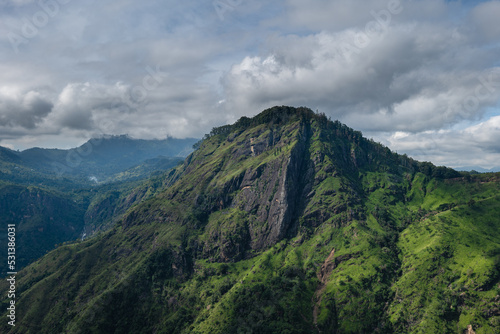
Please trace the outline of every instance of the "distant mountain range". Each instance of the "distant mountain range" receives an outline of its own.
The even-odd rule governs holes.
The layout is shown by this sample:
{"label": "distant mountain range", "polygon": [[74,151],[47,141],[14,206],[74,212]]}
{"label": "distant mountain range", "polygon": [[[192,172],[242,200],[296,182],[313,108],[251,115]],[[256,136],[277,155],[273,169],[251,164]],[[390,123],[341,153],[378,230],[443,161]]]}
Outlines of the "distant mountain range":
{"label": "distant mountain range", "polygon": [[[133,198],[127,198],[127,194],[141,185],[147,189],[155,176],[176,166],[192,151],[192,146],[199,140],[191,139],[137,140],[124,135],[92,139],[80,147],[68,150],[47,149],[35,148],[18,152],[0,146],[0,249],[7,249],[6,224],[17,224],[18,248],[17,261],[18,269],[43,255],[58,244],[89,236],[98,231],[111,225],[129,207],[148,195],[146,191],[142,194],[135,193]],[[6,253],[2,253],[0,260],[6,264]]]}
{"label": "distant mountain range", "polygon": [[[12,198],[28,198],[35,207],[22,213],[23,217],[48,207],[63,207],[69,212],[75,204],[84,203],[84,221],[75,219],[75,226],[85,225],[89,232],[99,230],[87,239],[60,246],[21,270],[16,277],[16,327],[0,321],[0,333],[204,333],[208,334],[243,333],[454,333],[500,333],[500,174],[474,174],[436,166],[394,153],[385,146],[363,137],[361,133],[306,108],[273,107],[252,118],[243,117],[234,124],[214,128],[188,157],[173,169],[136,183],[123,183],[121,189],[104,183],[94,196],[86,195],[96,189],[74,191],[70,201],[43,201],[45,194],[34,191]],[[9,282],[4,279],[0,281],[0,309],[7,320]],[[41,226],[52,221],[45,215],[41,215]],[[8,152],[6,159],[21,158]]]}
{"label": "distant mountain range", "polygon": [[458,167],[454,168],[455,170],[460,171],[475,171],[481,173],[493,173],[500,172],[500,167],[493,167],[489,169],[487,169],[477,166],[466,166],[462,167]]}
{"label": "distant mountain range", "polygon": [[[113,175],[124,172],[128,169],[136,167],[147,160],[164,157],[169,159],[176,158],[180,161],[192,151],[192,146],[199,140],[194,138],[182,139],[169,138],[162,140],[143,140],[133,139],[126,135],[119,136],[106,136],[102,138],[95,138],[88,141],[80,147],[67,150],[34,148],[19,152],[0,147],[0,179],[20,181],[28,179],[38,178],[40,174],[60,178],[66,177],[82,183],[97,183],[105,181],[112,181]],[[9,172],[6,163],[11,163]],[[161,162],[157,160],[157,163],[161,166]],[[147,164],[151,166],[151,161]]]}

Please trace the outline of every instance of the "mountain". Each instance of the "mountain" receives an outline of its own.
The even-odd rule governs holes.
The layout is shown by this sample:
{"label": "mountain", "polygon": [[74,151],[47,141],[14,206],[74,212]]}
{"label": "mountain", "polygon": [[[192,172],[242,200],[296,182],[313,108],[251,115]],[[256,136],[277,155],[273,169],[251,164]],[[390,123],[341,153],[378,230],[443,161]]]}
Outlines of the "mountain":
{"label": "mountain", "polygon": [[181,161],[192,151],[192,146],[199,140],[192,138],[183,139],[169,138],[161,140],[147,140],[133,139],[126,135],[119,136],[107,136],[91,139],[79,147],[67,150],[34,148],[19,152],[0,147],[0,180],[21,184],[49,187],[67,191],[77,188],[82,188],[99,183],[134,180],[146,178],[156,171],[163,171],[171,168]]}
{"label": "mountain", "polygon": [[459,171],[467,171],[483,173],[493,173],[500,172],[500,167],[493,167],[489,169],[486,169],[479,166],[465,166],[463,167],[456,167],[455,169]]}
{"label": "mountain", "polygon": [[[498,333],[500,329],[499,287],[500,271],[500,174],[471,175],[399,155],[342,124],[305,108],[276,107],[264,111],[252,119],[244,117],[234,124],[213,129],[180,166],[131,191],[142,199],[126,210],[110,229],[84,241],[61,246],[19,272],[16,278],[16,327],[0,322],[1,331],[7,333],[452,333],[461,332],[471,326],[476,333]],[[10,302],[7,298],[9,283],[5,279],[0,283],[1,307],[5,311]]]}
{"label": "mountain", "polygon": [[59,176],[52,172],[47,173],[43,171],[36,170],[26,165],[23,161],[18,152],[6,148],[0,147],[0,181],[18,184],[22,184],[26,186],[40,186],[58,188],[56,189],[65,191],[90,185],[88,179],[83,183],[73,178],[69,178],[63,174]]}
{"label": "mountain", "polygon": [[[85,212],[84,221],[83,238],[87,238],[99,232],[105,231],[115,224],[127,211],[131,207],[156,195],[162,188],[166,176],[157,170],[150,179],[144,180],[131,181],[116,183],[105,184],[92,189],[92,195],[87,195],[91,200]],[[164,158],[159,158],[159,160],[153,159],[151,163],[154,165],[164,163]]]}
{"label": "mountain", "polygon": [[80,147],[68,150],[46,149],[34,148],[20,152],[19,156],[25,166],[51,174],[55,174],[59,176],[68,176],[77,177],[83,180],[108,181],[115,175],[138,165],[144,161],[162,156],[172,158],[185,158],[192,150],[192,145],[198,141],[192,138],[184,139],[169,138],[162,140],[145,140],[133,139],[126,135],[119,136],[106,136],[102,138],[94,138],[88,141]]}
{"label": "mountain", "polygon": [[4,147],[0,146],[0,161],[11,163],[18,163],[20,160],[17,153],[14,151]]}
{"label": "mountain", "polygon": [[[42,149],[36,148],[20,152],[0,147],[0,236],[0,249],[7,249],[7,224],[17,224],[18,244],[17,265],[19,269],[45,254],[59,244],[92,235],[111,226],[122,213],[145,197],[136,195],[130,198],[129,193],[143,184],[151,184],[150,177],[174,167],[183,160],[180,155],[186,156],[192,149],[195,139],[136,140],[126,136],[110,136],[100,139],[92,139],[80,147],[69,150]],[[7,262],[7,252],[0,257]],[[8,271],[2,266],[3,273]]]}

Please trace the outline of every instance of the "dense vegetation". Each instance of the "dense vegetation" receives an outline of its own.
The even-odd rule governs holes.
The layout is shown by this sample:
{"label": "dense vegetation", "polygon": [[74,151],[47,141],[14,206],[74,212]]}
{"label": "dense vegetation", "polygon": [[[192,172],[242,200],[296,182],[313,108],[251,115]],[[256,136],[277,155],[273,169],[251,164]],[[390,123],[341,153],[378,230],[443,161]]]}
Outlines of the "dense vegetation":
{"label": "dense vegetation", "polygon": [[[500,174],[464,174],[392,153],[388,148],[362,137],[361,133],[304,108],[275,107],[252,118],[243,118],[233,125],[215,128],[180,166],[137,187],[122,198],[142,198],[133,206],[125,207],[111,228],[85,241],[59,247],[20,272],[17,279],[18,288],[16,328],[0,322],[1,332],[18,333],[433,333],[462,333],[470,324],[477,334],[500,332],[500,231]],[[110,207],[118,207],[120,195],[109,194]],[[114,217],[116,213],[101,210],[96,203],[94,213]],[[5,298],[6,281],[0,283],[0,291]],[[8,300],[4,298],[0,307],[5,310]]]}

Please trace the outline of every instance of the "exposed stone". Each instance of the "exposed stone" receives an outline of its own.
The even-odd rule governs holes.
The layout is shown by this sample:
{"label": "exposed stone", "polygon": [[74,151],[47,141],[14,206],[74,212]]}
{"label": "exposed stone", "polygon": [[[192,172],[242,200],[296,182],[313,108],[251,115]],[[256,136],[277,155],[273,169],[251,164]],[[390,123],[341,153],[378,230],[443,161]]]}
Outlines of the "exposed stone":
{"label": "exposed stone", "polygon": [[473,332],[472,325],[468,325],[466,331],[465,329],[464,334],[476,334],[476,333],[474,330]]}

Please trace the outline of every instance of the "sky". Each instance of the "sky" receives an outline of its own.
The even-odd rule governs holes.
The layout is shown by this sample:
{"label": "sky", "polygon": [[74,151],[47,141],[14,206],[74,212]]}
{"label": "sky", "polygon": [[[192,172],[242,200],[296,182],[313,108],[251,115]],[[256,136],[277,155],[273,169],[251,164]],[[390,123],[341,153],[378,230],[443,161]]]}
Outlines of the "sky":
{"label": "sky", "polygon": [[242,116],[253,116],[265,109],[277,105],[305,106],[338,120],[396,151],[418,159],[452,167],[467,166],[495,167],[500,165],[500,1],[386,0],[190,0],[178,1],[86,0],[0,0],[0,146],[22,150],[32,147],[71,148],[104,134],[128,134],[134,138],[201,137],[213,127],[234,122]]}

